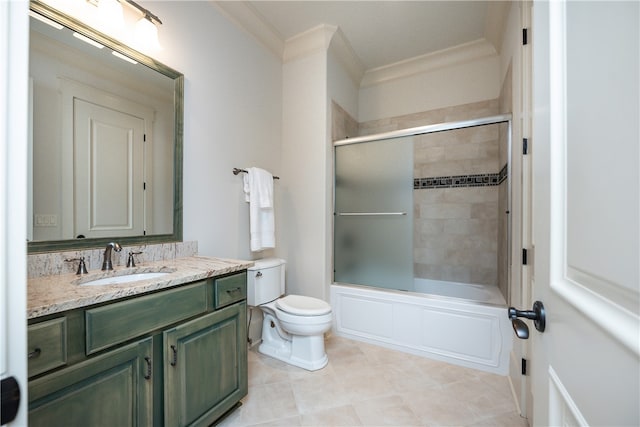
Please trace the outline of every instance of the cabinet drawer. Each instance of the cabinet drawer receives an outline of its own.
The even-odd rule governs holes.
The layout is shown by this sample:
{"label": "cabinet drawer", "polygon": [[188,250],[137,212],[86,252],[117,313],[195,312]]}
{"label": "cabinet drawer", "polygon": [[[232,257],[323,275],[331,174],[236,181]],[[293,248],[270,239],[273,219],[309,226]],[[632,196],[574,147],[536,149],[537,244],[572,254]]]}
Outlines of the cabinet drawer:
{"label": "cabinet drawer", "polygon": [[216,309],[233,303],[239,301],[246,299],[246,272],[242,272],[242,273],[217,279],[215,281],[215,307]]}
{"label": "cabinet drawer", "polygon": [[206,281],[194,283],[194,284],[155,294],[140,297],[125,301],[91,309],[85,311],[86,333],[86,354],[88,355],[111,346],[117,344],[207,311],[207,300]]}
{"label": "cabinet drawer", "polygon": [[65,317],[62,317],[28,326],[28,373],[29,377],[36,375],[49,370],[66,364],[67,358],[67,322]]}

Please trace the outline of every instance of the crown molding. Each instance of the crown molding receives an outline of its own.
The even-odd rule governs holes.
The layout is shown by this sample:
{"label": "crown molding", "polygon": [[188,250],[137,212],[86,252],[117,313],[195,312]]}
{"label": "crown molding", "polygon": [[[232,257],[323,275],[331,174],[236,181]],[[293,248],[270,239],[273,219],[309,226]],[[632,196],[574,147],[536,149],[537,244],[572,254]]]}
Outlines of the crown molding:
{"label": "crown molding", "polygon": [[283,58],[285,47],[285,43],[282,36],[267,22],[257,12],[248,2],[242,1],[211,1],[225,17],[253,36],[270,51],[276,55],[279,59]]}
{"label": "crown molding", "polygon": [[284,63],[319,50],[330,50],[341,62],[356,85],[359,85],[364,73],[364,68],[352,47],[341,30],[337,27],[325,24],[312,28],[285,41],[281,35],[267,22],[261,16],[250,3],[243,1],[211,1],[225,17],[253,36]]}
{"label": "crown molding", "polygon": [[340,28],[338,28],[331,42],[329,49],[336,57],[340,61],[352,80],[356,87],[360,86],[360,84],[365,72],[365,68],[346,37]]}
{"label": "crown molding", "polygon": [[339,28],[335,26],[326,24],[321,24],[292,37],[285,41],[284,53],[282,57],[283,63],[286,63],[297,58],[305,56],[318,51],[327,51],[334,35]]}
{"label": "crown molding", "polygon": [[423,55],[366,71],[361,81],[360,87],[371,86],[421,73],[425,73],[431,71],[441,68],[465,63],[480,59],[498,55],[494,46],[489,42],[483,38],[471,42]]}
{"label": "crown molding", "polygon": [[211,1],[224,16],[254,37],[284,63],[320,50],[331,51],[343,65],[356,85],[366,87],[450,66],[499,55],[493,43],[484,38],[467,43],[376,68],[365,70],[354,50],[340,29],[332,25],[322,24],[297,35],[285,41],[281,35],[246,1]]}
{"label": "crown molding", "polygon": [[364,74],[364,68],[352,47],[339,27],[332,25],[322,24],[286,40],[283,58],[283,63],[317,52],[332,52],[345,68],[350,77],[358,87]]}

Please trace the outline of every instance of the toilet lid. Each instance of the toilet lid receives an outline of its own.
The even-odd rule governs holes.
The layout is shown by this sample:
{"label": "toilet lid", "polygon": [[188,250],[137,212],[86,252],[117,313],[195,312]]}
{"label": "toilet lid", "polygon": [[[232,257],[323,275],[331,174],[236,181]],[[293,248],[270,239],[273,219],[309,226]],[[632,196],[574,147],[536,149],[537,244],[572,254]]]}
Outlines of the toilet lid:
{"label": "toilet lid", "polygon": [[276,307],[285,312],[296,315],[312,316],[317,315],[323,315],[331,312],[331,308],[329,304],[322,300],[310,297],[295,295],[289,295],[276,300]]}

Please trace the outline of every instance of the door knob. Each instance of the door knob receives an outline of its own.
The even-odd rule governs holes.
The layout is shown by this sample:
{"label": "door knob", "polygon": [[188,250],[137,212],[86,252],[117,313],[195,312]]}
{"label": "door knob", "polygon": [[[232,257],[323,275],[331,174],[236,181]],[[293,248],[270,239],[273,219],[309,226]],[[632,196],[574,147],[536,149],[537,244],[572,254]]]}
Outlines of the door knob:
{"label": "door knob", "polygon": [[19,384],[15,378],[12,376],[1,380],[1,410],[0,412],[1,424],[4,425],[14,420],[17,414],[19,407],[21,397]]}
{"label": "door knob", "polygon": [[513,307],[508,307],[508,317],[511,319],[513,328],[518,338],[523,339],[528,339],[529,335],[529,328],[523,321],[517,318],[525,318],[533,320],[535,328],[540,332],[544,332],[546,324],[546,317],[543,302],[537,301],[533,303],[533,310],[518,310]]}

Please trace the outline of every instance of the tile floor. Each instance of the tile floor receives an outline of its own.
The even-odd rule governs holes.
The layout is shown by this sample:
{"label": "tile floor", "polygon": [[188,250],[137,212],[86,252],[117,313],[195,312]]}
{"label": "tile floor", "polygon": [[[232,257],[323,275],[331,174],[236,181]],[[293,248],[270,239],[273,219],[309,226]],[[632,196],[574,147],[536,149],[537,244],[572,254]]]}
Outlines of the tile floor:
{"label": "tile floor", "polygon": [[325,343],[330,363],[321,370],[311,372],[282,363],[253,351],[249,351],[249,392],[242,405],[219,424],[223,427],[252,426],[484,426],[527,427],[527,421],[518,415],[507,378],[471,369],[456,366],[331,335]]}

